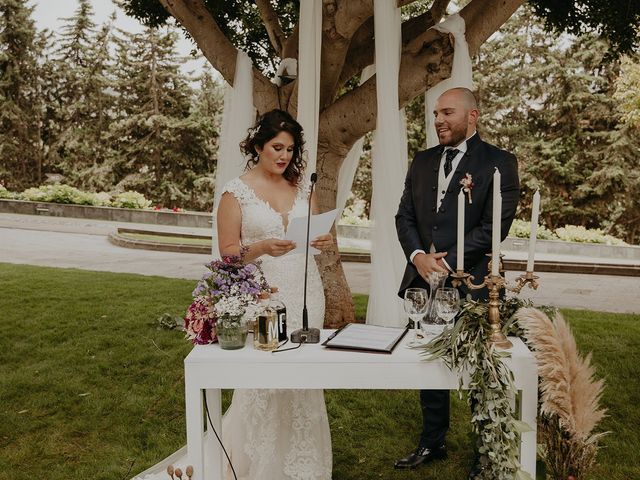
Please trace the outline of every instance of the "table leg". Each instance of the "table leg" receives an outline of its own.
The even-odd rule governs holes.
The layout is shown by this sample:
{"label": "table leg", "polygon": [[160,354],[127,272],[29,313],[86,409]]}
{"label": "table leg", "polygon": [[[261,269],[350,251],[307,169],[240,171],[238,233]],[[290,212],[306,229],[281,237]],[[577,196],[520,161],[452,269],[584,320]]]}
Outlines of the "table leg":
{"label": "table leg", "polygon": [[[211,457],[211,470],[206,472],[205,480],[223,480],[225,464],[223,451],[209,424],[207,425],[209,444],[213,447],[206,451],[206,455]],[[221,393],[221,389],[206,389],[205,393],[208,409],[214,429],[222,440],[222,426],[221,422],[222,414]]]}
{"label": "table leg", "polygon": [[186,429],[187,431],[187,452],[188,464],[192,465],[194,469],[194,474],[191,480],[204,480],[203,433],[204,435],[202,391],[197,385],[191,385],[186,375],[185,382]]}
{"label": "table leg", "polygon": [[521,457],[520,461],[524,471],[529,473],[534,480],[536,477],[536,456],[537,450],[536,446],[537,424],[537,375],[522,389],[521,419],[531,428],[531,431],[525,432],[521,435]]}

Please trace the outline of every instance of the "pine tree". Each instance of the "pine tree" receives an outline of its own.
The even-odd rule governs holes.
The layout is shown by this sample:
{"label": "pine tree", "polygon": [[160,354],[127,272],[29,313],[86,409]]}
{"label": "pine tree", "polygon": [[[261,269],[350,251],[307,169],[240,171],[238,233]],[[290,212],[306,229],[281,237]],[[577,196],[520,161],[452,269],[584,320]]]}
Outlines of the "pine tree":
{"label": "pine tree", "polygon": [[104,158],[103,139],[108,125],[113,103],[108,75],[110,67],[110,39],[114,17],[100,28],[92,20],[93,11],[89,0],[79,0],[77,9],[72,17],[66,18],[60,34],[56,36],[56,46],[51,55],[47,96],[48,106],[48,161],[52,168],[65,175],[71,183],[87,188],[100,186],[100,176],[96,177],[96,172]]}
{"label": "pine tree", "polygon": [[204,128],[200,120],[190,115],[193,91],[179,70],[184,60],[175,54],[176,31],[163,32],[157,29],[148,28],[141,34],[121,32],[122,37],[117,40],[118,67],[116,84],[118,120],[111,125],[109,136],[111,150],[109,164],[112,169],[117,190],[134,189],[165,206],[185,205],[189,203],[196,179],[206,172],[212,170],[212,150],[208,143],[212,132]]}
{"label": "pine tree", "polygon": [[33,7],[28,7],[26,0],[0,0],[0,182],[5,183],[8,188],[15,190],[34,185],[42,180],[42,151],[39,138],[42,115],[42,104],[38,94],[39,84],[38,50],[44,40],[37,35],[34,23],[31,17]]}
{"label": "pine tree", "polygon": [[186,206],[200,210],[211,210],[215,188],[215,175],[217,164],[218,141],[222,118],[223,102],[222,86],[214,78],[212,70],[208,65],[199,78],[199,86],[193,101],[192,113],[190,115],[191,121],[198,125],[202,133],[201,156],[210,160],[207,162],[202,162],[199,169],[193,171],[193,187],[190,192],[190,198]]}

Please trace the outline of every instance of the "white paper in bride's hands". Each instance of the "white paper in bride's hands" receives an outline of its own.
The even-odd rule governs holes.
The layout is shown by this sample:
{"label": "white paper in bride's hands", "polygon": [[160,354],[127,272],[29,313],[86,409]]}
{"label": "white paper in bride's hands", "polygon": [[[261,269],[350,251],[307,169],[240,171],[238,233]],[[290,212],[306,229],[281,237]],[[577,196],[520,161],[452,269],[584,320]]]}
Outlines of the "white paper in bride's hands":
{"label": "white paper in bride's hands", "polygon": [[[297,217],[290,219],[286,234],[284,239],[292,241],[296,243],[296,248],[288,253],[304,253],[305,249],[307,222],[307,216],[302,217]],[[337,216],[337,209],[320,214],[311,216],[309,235],[310,241],[319,236],[329,232]],[[322,252],[315,248],[310,246],[309,249],[310,254],[315,255]]]}

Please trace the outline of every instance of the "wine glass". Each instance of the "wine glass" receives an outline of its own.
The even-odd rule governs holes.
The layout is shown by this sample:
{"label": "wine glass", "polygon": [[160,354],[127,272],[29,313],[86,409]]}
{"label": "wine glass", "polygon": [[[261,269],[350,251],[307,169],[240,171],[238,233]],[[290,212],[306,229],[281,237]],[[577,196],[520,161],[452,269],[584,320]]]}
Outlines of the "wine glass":
{"label": "wine glass", "polygon": [[418,335],[418,328],[419,322],[426,312],[428,305],[428,298],[426,289],[422,288],[409,288],[405,291],[404,298],[404,310],[413,322],[414,328],[414,340],[416,340]]}
{"label": "wine glass", "polygon": [[429,302],[426,315],[421,320],[421,327],[424,333],[428,335],[438,335],[442,330],[435,307],[435,292],[441,287],[443,287],[448,276],[448,272],[441,272],[433,271],[428,273],[427,277],[427,281],[429,285]]}
{"label": "wine glass", "polygon": [[438,317],[443,320],[445,326],[450,326],[460,309],[460,299],[458,290],[455,288],[446,287],[444,288],[439,288],[436,292],[434,302],[435,300],[435,306]]}

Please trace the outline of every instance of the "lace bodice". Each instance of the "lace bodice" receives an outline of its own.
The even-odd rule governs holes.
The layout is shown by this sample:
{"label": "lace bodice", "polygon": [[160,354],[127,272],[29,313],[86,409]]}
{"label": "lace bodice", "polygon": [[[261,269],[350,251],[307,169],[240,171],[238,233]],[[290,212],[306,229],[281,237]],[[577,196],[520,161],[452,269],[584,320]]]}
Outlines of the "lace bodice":
{"label": "lace bodice", "polygon": [[[270,204],[258,196],[253,189],[238,177],[228,182],[223,189],[223,193],[228,192],[234,195],[240,206],[242,213],[242,221],[241,242],[246,245],[269,238],[283,238],[285,234],[285,220],[281,214],[273,209]],[[308,207],[307,200],[310,185],[306,182],[298,187],[298,192],[291,209],[287,214],[287,224],[293,218],[306,215]]]}
{"label": "lace bodice", "polygon": [[[227,183],[224,188],[224,192],[231,192],[240,204],[242,218],[241,227],[241,244],[246,245],[269,238],[283,238],[285,234],[284,217],[262,199],[246,184],[239,177]],[[301,327],[304,274],[304,253],[289,253],[279,257],[264,255],[259,258],[262,263],[262,268],[270,285],[277,287],[287,308],[289,332]],[[309,267],[307,301],[309,316],[309,326],[322,329],[324,317],[324,294],[321,280],[314,259],[309,257]],[[306,216],[308,207],[307,198],[310,184],[304,183],[299,189],[291,210],[287,213],[287,224],[295,217]]]}

